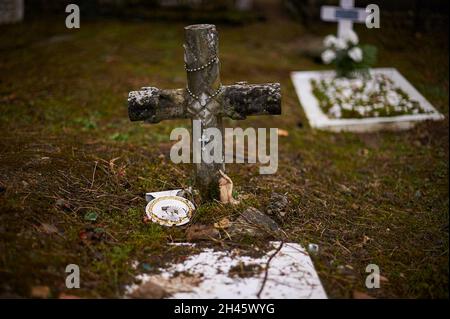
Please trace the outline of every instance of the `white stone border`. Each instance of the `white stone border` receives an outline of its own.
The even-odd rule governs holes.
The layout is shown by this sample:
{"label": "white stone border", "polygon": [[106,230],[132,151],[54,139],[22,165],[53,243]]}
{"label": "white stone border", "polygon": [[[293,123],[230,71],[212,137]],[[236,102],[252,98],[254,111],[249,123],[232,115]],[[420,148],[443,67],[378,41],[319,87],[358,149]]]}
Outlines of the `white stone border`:
{"label": "white stone border", "polygon": [[292,72],[291,76],[295,89],[309,122],[310,127],[337,132],[343,131],[362,132],[369,132],[381,130],[399,130],[411,128],[419,121],[432,120],[443,120],[445,117],[434,108],[402,75],[394,68],[376,68],[370,70],[370,74],[385,74],[394,81],[395,85],[403,90],[413,99],[419,102],[423,109],[433,112],[426,114],[403,115],[388,117],[375,117],[359,119],[331,119],[321,109],[317,100],[312,91],[311,80],[336,75],[334,71],[316,71]]}

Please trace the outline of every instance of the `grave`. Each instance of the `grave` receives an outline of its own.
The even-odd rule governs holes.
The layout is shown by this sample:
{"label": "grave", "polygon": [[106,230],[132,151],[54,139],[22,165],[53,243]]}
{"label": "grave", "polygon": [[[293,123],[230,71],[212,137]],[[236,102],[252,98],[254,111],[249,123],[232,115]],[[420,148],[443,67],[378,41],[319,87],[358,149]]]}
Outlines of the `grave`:
{"label": "grave", "polygon": [[373,69],[368,67],[374,64],[376,55],[376,48],[369,49],[367,45],[361,47],[357,36],[353,29],[353,23],[364,23],[367,16],[365,9],[354,7],[354,0],[340,0],[340,7],[332,6],[321,6],[321,17],[323,21],[338,22],[337,38],[331,35],[327,36],[323,42],[326,49],[322,54],[322,58],[325,63],[334,63],[337,71],[316,71],[292,72],[291,77],[298,97],[311,127],[319,129],[334,131],[371,132],[381,130],[398,130],[411,128],[418,122],[428,120],[440,120],[444,118],[395,68],[385,68]]}
{"label": "grave", "polygon": [[[155,87],[145,87],[138,91],[129,92],[128,103],[129,117],[131,121],[143,121],[147,123],[157,123],[163,120],[189,118],[193,121],[200,121],[201,127],[199,136],[193,132],[192,139],[201,141],[202,150],[195,149],[197,143],[193,143],[194,157],[198,153],[204,151],[204,146],[215,141],[208,138],[206,132],[207,128],[216,128],[223,134],[222,117],[228,117],[239,121],[251,115],[272,115],[281,114],[281,95],[279,83],[256,84],[248,84],[244,82],[239,82],[233,85],[221,85],[219,70],[220,66],[218,44],[218,34],[214,25],[208,24],[199,24],[185,27],[184,61],[187,74],[187,88],[175,89],[159,89]],[[195,188],[199,190],[202,199],[217,198],[219,189],[218,182],[220,177],[219,170],[225,171],[223,157],[221,162],[206,163],[202,160],[195,164]],[[222,139],[222,153],[224,144]]]}
{"label": "grave", "polygon": [[441,120],[445,117],[437,111],[426,98],[419,93],[410,82],[405,79],[395,68],[376,68],[370,70],[371,76],[384,75],[391,79],[396,87],[400,89],[408,95],[410,99],[418,102],[425,112],[420,114],[409,114],[393,116],[370,117],[360,118],[333,118],[326,114],[320,106],[317,97],[313,94],[312,80],[319,81],[325,79],[330,79],[335,77],[335,71],[314,71],[292,72],[291,77],[298,97],[309,123],[312,128],[337,132],[343,131],[362,132],[372,132],[382,130],[399,130],[408,129],[414,126],[417,122],[428,120]]}

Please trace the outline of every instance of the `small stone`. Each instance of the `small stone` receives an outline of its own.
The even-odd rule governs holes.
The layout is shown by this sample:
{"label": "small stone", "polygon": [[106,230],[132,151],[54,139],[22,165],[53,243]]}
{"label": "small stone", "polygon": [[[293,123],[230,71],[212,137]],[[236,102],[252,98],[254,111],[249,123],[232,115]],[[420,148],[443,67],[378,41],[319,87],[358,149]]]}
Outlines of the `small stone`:
{"label": "small stone", "polygon": [[220,234],[218,230],[211,226],[205,225],[193,225],[187,229],[186,233],[186,237],[189,242],[207,240],[215,239],[220,237]]}
{"label": "small stone", "polygon": [[319,249],[319,245],[313,243],[309,243],[311,244],[308,244],[308,252],[311,254],[316,255],[318,253]]}
{"label": "small stone", "polygon": [[229,229],[229,233],[232,237],[237,236],[248,235],[254,237],[264,237],[265,235],[272,234],[276,233],[280,231],[278,224],[271,218],[255,208],[251,207],[242,213],[240,217],[231,225]]}
{"label": "small stone", "polygon": [[50,288],[47,286],[33,286],[31,290],[31,297],[34,298],[39,298],[44,299],[49,297],[50,295]]}
{"label": "small stone", "polygon": [[134,290],[132,293],[128,295],[130,298],[139,299],[161,299],[167,296],[168,294],[165,290],[165,289],[158,285],[152,282],[147,282],[147,283],[140,285],[138,289]]}
{"label": "small stone", "polygon": [[285,208],[289,205],[289,201],[286,195],[277,193],[273,192],[275,193],[272,193],[270,198],[269,203],[267,210],[267,214],[271,216],[278,217],[284,217],[286,214]]}

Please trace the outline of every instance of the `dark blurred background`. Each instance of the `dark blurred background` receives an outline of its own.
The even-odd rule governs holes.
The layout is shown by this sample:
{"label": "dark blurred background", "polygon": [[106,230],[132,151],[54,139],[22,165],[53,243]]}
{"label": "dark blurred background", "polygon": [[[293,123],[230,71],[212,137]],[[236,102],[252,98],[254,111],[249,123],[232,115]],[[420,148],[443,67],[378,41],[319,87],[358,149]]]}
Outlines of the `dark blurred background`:
{"label": "dark blurred background", "polygon": [[[78,1],[68,0],[0,0],[0,24],[1,22],[1,13],[10,8],[13,3],[24,3],[24,21],[51,15],[64,15],[66,6],[71,3],[77,3],[80,7],[84,18],[111,17],[127,19],[148,19],[168,21],[178,21],[201,22],[240,24],[263,20],[270,14],[274,6],[281,7],[293,18],[306,26],[310,26],[320,22],[320,7],[325,4],[337,5],[340,1],[320,0],[202,0],[82,0]],[[372,2],[378,4],[381,10],[382,23],[395,26],[401,26],[416,31],[431,31],[444,28],[448,31],[448,17],[449,1],[445,0],[356,0],[355,6],[364,7]]]}

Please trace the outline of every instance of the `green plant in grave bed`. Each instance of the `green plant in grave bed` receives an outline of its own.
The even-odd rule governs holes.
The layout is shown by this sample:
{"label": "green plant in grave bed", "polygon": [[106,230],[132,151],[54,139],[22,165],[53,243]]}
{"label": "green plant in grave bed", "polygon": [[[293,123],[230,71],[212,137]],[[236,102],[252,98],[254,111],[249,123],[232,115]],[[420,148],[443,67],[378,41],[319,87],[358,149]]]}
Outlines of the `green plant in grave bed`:
{"label": "green plant in grave bed", "polygon": [[370,77],[369,68],[373,66],[376,63],[377,51],[376,47],[369,45],[359,45],[359,38],[353,30],[349,30],[343,37],[339,38],[329,34],[324,40],[324,45],[326,49],[322,54],[322,59],[325,64],[334,64],[336,69],[336,73],[338,77],[344,77],[351,78],[359,76]]}

